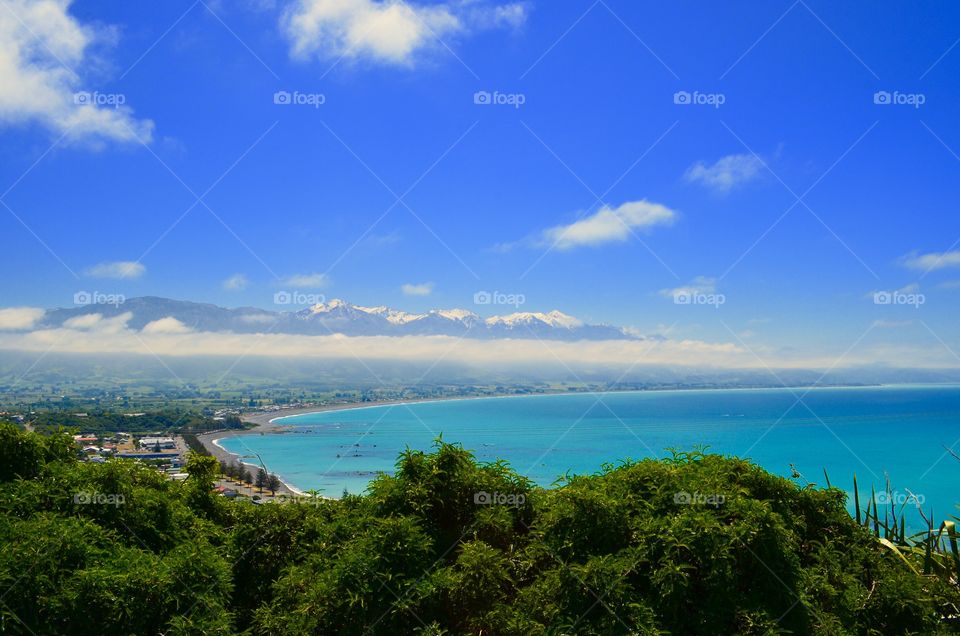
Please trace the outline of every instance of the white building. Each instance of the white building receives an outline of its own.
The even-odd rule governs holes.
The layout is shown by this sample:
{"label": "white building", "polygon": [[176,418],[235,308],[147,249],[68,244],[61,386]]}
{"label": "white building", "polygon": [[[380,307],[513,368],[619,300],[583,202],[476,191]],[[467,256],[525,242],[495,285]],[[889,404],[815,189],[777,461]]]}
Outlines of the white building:
{"label": "white building", "polygon": [[162,449],[176,449],[176,444],[174,439],[169,437],[145,437],[140,439],[138,443],[141,449],[146,450],[154,450],[158,446]]}

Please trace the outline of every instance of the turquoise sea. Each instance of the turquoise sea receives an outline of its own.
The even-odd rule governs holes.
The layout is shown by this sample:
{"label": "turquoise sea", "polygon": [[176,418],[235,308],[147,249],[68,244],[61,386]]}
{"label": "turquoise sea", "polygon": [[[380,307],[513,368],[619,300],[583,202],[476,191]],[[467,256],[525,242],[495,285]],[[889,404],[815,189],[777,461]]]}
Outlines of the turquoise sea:
{"label": "turquoise sea", "polygon": [[[889,386],[860,388],[684,390],[591,394],[587,393],[456,400],[369,407],[292,416],[277,421],[294,429],[291,433],[237,436],[220,441],[225,449],[241,455],[259,454],[267,467],[299,490],[318,489],[329,496],[362,492],[378,471],[392,472],[399,452],[407,446],[427,450],[438,435],[473,451],[479,460],[506,459],[514,469],[546,487],[564,473],[590,474],[606,463],[668,455],[667,448],[687,450],[706,444],[710,451],[751,459],[772,472],[790,478],[794,466],[805,482],[825,483],[825,468],[833,485],[852,493],[852,475],[857,474],[862,495],[868,495],[871,483],[881,491],[889,475],[895,502],[908,498],[907,489],[923,500],[925,510],[932,508],[937,519],[958,513],[955,504],[960,503],[960,462],[946,453],[945,446],[960,449],[960,386]],[[919,517],[907,517],[911,526],[920,528]]]}

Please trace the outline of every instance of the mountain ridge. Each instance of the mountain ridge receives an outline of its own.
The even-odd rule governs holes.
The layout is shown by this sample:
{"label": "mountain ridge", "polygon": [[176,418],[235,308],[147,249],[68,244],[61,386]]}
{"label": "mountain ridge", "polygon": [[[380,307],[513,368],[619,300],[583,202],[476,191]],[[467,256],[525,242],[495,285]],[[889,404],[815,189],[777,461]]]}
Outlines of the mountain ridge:
{"label": "mountain ridge", "polygon": [[461,308],[434,309],[421,313],[412,313],[383,305],[370,307],[352,304],[340,299],[318,302],[302,309],[274,311],[252,307],[228,308],[213,304],[151,296],[129,298],[111,304],[93,302],[72,307],[48,309],[39,323],[40,328],[72,327],[81,317],[99,314],[105,319],[131,313],[127,323],[130,328],[140,330],[150,323],[172,317],[194,331],[248,333],[286,333],[306,335],[391,336],[424,336],[437,335],[481,339],[514,338],[556,340],[633,340],[642,339],[618,327],[605,324],[590,324],[555,309],[548,312],[520,312],[484,317],[473,311]]}

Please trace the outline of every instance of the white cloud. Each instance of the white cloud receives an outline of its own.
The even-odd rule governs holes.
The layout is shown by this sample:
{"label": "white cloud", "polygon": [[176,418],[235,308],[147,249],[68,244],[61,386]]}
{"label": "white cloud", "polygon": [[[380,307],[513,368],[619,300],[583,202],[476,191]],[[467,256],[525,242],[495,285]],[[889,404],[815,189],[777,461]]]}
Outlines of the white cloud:
{"label": "white cloud", "polygon": [[126,312],[112,318],[106,318],[100,313],[85,314],[73,317],[64,322],[65,331],[87,331],[111,335],[117,334],[126,331],[126,325],[133,316],[132,312]]}
{"label": "white cloud", "polygon": [[325,274],[317,273],[309,273],[307,274],[296,274],[286,278],[281,281],[284,285],[295,287],[308,288],[317,288],[322,287],[328,284],[329,279]]}
{"label": "white cloud", "polygon": [[32,328],[43,316],[45,312],[43,309],[27,307],[14,307],[8,308],[0,309],[0,330],[19,330]]}
{"label": "white cloud", "polygon": [[[572,368],[621,368],[654,365],[732,368],[780,368],[827,369],[835,366],[840,350],[812,350],[808,348],[771,350],[759,344],[751,346],[752,352],[736,342],[711,342],[687,338],[565,342],[528,339],[481,340],[448,336],[367,337],[313,336],[264,332],[255,338],[248,334],[183,331],[174,325],[138,332],[124,326],[130,317],[129,313],[115,318],[94,320],[84,329],[66,327],[25,332],[0,332],[0,350],[135,354],[185,357],[198,356],[228,356],[231,361],[238,355],[324,359],[352,359],[432,363],[438,359],[490,369],[529,365],[556,364],[559,359]],[[956,368],[956,359],[938,343],[916,346],[880,341],[872,344],[865,341],[844,356],[845,366],[852,367],[867,364],[887,364],[894,367]]]}
{"label": "white cloud", "polygon": [[913,254],[906,256],[902,259],[902,263],[907,267],[911,269],[921,270],[925,272],[935,270],[953,267],[960,267],[960,250],[939,253]]}
{"label": "white cloud", "polygon": [[676,218],[678,213],[665,206],[644,200],[624,203],[617,208],[603,207],[592,215],[569,224],[549,228],[542,233],[540,244],[552,245],[559,249],[568,249],[580,246],[595,246],[613,242],[622,242],[627,240],[633,232],[647,230],[659,225],[670,225]]}
{"label": "white cloud", "polygon": [[364,59],[395,65],[412,65],[418,52],[433,47],[444,46],[441,40],[454,34],[475,29],[522,25],[526,16],[526,4],[516,3],[492,7],[480,2],[433,3],[407,2],[396,0],[297,0],[282,18],[283,27],[291,43],[292,55],[302,58],[312,57]]}
{"label": "white cloud", "polygon": [[103,262],[86,269],[84,273],[88,276],[99,278],[126,279],[135,279],[140,277],[145,273],[146,269],[144,265],[138,262],[132,261],[119,261],[115,262]]}
{"label": "white cloud", "polygon": [[416,284],[405,284],[401,286],[402,291],[405,295],[412,296],[429,296],[432,292],[435,285],[431,282],[426,283]]}
{"label": "white cloud", "polygon": [[716,279],[700,276],[689,283],[675,288],[662,289],[659,293],[664,297],[673,298],[679,295],[683,295],[692,296],[704,294],[713,294],[716,290]]}
{"label": "white cloud", "polygon": [[191,329],[181,321],[173,317],[166,317],[148,323],[142,329],[142,333],[147,334],[183,334],[190,333]]}
{"label": "white cloud", "polygon": [[753,180],[759,175],[764,163],[756,156],[752,154],[735,154],[722,157],[711,165],[707,165],[703,162],[698,162],[691,166],[685,174],[685,179],[690,182],[699,183],[721,194],[727,193],[733,188]]}
{"label": "white cloud", "polygon": [[0,123],[17,125],[38,122],[69,141],[89,141],[148,142],[152,139],[153,121],[134,118],[130,108],[117,102],[126,98],[85,91],[81,78],[76,74],[99,63],[87,53],[90,47],[107,39],[105,31],[83,25],[67,13],[72,0],[4,0],[0,20]]}
{"label": "white cloud", "polygon": [[246,276],[238,273],[231,276],[222,282],[223,288],[229,291],[242,291],[248,286],[249,282]]}

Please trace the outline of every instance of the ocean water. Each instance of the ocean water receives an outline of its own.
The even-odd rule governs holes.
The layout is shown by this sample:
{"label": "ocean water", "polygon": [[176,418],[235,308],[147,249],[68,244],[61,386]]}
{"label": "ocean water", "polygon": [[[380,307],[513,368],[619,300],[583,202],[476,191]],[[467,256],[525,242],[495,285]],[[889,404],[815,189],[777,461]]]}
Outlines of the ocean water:
{"label": "ocean water", "polygon": [[[300,490],[317,489],[330,496],[362,492],[378,471],[392,472],[399,452],[406,447],[427,450],[439,434],[447,442],[459,442],[483,461],[506,459],[514,469],[547,487],[565,473],[588,474],[598,471],[604,463],[669,455],[667,448],[690,450],[701,444],[713,452],[748,458],[772,472],[789,478],[795,468],[806,482],[825,485],[824,468],[835,486],[852,493],[852,477],[856,473],[863,498],[869,495],[871,483],[880,491],[889,475],[895,501],[905,500],[909,488],[938,519],[960,513],[960,462],[948,454],[944,447],[960,447],[960,386],[889,386],[858,388],[697,390],[553,395],[455,400],[360,408],[284,417],[278,423],[295,428],[290,433],[237,436],[220,442],[228,451],[247,456],[258,454],[269,469]],[[918,515],[907,516],[910,527],[922,527]]]}

